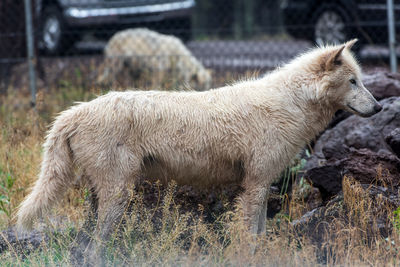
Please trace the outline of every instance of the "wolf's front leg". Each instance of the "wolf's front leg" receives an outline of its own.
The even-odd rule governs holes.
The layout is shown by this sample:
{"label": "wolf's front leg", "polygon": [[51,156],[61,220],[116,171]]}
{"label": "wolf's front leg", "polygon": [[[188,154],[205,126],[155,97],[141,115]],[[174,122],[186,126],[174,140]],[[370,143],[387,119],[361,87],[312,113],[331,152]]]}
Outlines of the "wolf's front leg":
{"label": "wolf's front leg", "polygon": [[260,213],[258,224],[258,227],[257,234],[265,234],[266,230],[266,226],[267,210],[269,195],[269,188],[267,188],[267,193],[265,197],[262,209]]}
{"label": "wolf's front leg", "polygon": [[268,150],[259,145],[260,148],[253,152],[251,159],[244,164],[245,174],[242,185],[245,191],[239,196],[238,207],[242,214],[244,222],[251,234],[256,235],[265,232],[265,222],[267,211],[267,205],[270,186],[274,179],[275,173],[270,173],[277,168],[272,168],[271,164],[269,164],[269,156],[264,152]]}
{"label": "wolf's front leg", "polygon": [[238,205],[243,217],[243,222],[250,232],[250,233],[255,235],[260,234],[265,231],[265,219],[267,210],[267,206],[269,187],[265,184],[253,184],[245,186],[245,190],[239,198]]}

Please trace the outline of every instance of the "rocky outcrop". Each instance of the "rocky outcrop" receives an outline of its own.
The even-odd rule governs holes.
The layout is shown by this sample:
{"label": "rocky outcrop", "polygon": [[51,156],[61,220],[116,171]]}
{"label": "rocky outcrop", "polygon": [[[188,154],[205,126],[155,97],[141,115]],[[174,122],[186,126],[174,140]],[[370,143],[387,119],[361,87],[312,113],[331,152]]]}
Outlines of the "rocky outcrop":
{"label": "rocky outcrop", "polygon": [[8,229],[1,232],[0,237],[0,255],[3,251],[11,249],[11,251],[15,251],[17,253],[21,252],[21,254],[30,253],[28,252],[33,251],[39,247],[43,242],[47,242],[49,239],[47,235],[40,231],[34,230],[30,232],[24,233],[19,232],[13,227]]}
{"label": "rocky outcrop", "polygon": [[[393,213],[400,205],[400,83],[400,74],[395,74],[379,71],[365,75],[364,84],[371,92],[382,103],[383,111],[369,118],[363,118],[343,112],[339,113],[328,129],[319,137],[314,146],[314,152],[307,160],[302,177],[311,181],[313,187],[319,188],[323,201],[322,205],[306,213],[292,223],[294,235],[301,238],[306,236],[317,248],[318,257],[323,261],[327,259],[329,252],[336,249],[330,244],[330,240],[337,240],[357,246],[357,242],[368,243],[372,240],[389,237],[393,228]],[[350,228],[353,233],[349,235]]]}
{"label": "rocky outcrop", "polygon": [[358,148],[367,148],[373,151],[377,152],[382,149],[386,150],[390,150],[384,138],[392,131],[400,126],[400,97],[390,97],[379,102],[383,105],[383,110],[377,114],[369,118],[363,118],[353,115],[339,123],[335,127],[324,132],[320,137],[315,144],[314,149],[315,154],[321,159],[324,159],[323,150],[342,151],[344,146]]}
{"label": "rocky outcrop", "polygon": [[372,184],[398,186],[400,185],[400,159],[388,151],[382,150],[379,152],[375,152],[368,149],[359,149],[349,148],[345,154],[329,154],[331,157],[323,163],[324,165],[308,169],[304,176],[311,180],[316,187],[319,188],[323,196],[324,200],[328,200],[333,196],[339,193],[342,189],[342,179],[344,175],[350,176],[364,184]]}
{"label": "rocky outcrop", "polygon": [[303,235],[311,237],[312,241],[316,243],[323,243],[327,231],[329,231],[329,226],[333,219],[339,217],[341,210],[341,204],[343,201],[343,194],[338,194],[335,198],[331,200],[324,206],[319,207],[312,210],[304,214],[301,218],[296,220],[291,223],[295,230],[298,236],[302,236]]}
{"label": "rocky outcrop", "polygon": [[[300,218],[292,222],[294,233],[297,237],[307,236],[307,239],[317,246],[317,251],[322,260],[324,259],[331,248],[330,240],[341,240],[345,243],[369,242],[374,239],[381,237],[385,238],[389,236],[393,230],[392,215],[392,211],[400,205],[400,198],[398,190],[394,188],[379,186],[371,184],[364,184],[348,179],[344,183],[345,191],[338,194],[325,205],[309,211]],[[346,227],[353,230],[352,235],[348,235],[348,231],[342,231]]]}
{"label": "rocky outcrop", "polygon": [[400,128],[396,128],[396,129],[389,133],[385,138],[385,140],[395,154],[400,158]]}
{"label": "rocky outcrop", "polygon": [[400,127],[400,97],[391,97],[380,101],[383,107],[381,112],[369,118],[363,118],[356,116],[352,116],[339,123],[333,128],[326,131],[316,142],[314,148],[314,153],[307,161],[304,171],[304,176],[311,180],[314,186],[319,188],[325,202],[342,190],[341,184],[343,175],[348,175],[363,183],[373,183],[378,180],[382,183],[394,185],[399,185],[400,169],[400,159],[392,153],[398,151],[399,137],[397,129]]}
{"label": "rocky outcrop", "polygon": [[378,70],[369,72],[365,74],[363,78],[363,82],[365,86],[374,96],[378,100],[394,96],[400,96],[400,73],[394,73],[383,71],[378,69]]}

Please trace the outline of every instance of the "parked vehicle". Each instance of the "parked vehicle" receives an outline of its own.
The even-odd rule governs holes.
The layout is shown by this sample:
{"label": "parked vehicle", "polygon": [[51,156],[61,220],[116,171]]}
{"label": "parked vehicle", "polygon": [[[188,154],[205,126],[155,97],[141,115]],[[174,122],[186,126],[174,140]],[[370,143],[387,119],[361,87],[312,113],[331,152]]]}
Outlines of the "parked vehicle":
{"label": "parked vehicle", "polygon": [[[339,0],[335,1],[329,0],[284,0],[281,5],[283,13],[285,26],[289,34],[297,38],[305,38],[313,41],[318,44],[327,43],[337,44],[353,38],[359,38],[360,44],[371,43],[378,44],[387,43],[388,34],[387,25],[387,12],[386,1],[378,0]],[[395,17],[399,18],[400,12],[400,4],[395,4]],[[400,26],[400,20],[396,23]]]}
{"label": "parked vehicle", "polygon": [[92,32],[97,36],[108,37],[119,30],[130,27],[148,27],[164,33],[175,34],[186,40],[190,38],[191,34],[191,14],[196,1],[192,0],[37,0],[35,4],[35,10],[36,14],[39,19],[38,31],[39,37],[39,48],[47,54],[58,54],[66,50],[87,32]]}

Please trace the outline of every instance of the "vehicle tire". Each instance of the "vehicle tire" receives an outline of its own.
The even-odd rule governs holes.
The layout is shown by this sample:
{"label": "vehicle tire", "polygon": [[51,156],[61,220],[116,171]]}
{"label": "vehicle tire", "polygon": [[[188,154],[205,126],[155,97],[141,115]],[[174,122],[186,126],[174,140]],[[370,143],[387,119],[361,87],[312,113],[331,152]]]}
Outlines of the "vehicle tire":
{"label": "vehicle tire", "polygon": [[313,23],[313,40],[316,44],[320,45],[331,44],[340,44],[347,41],[351,38],[351,27],[348,26],[351,22],[350,18],[344,9],[339,6],[335,5],[324,5],[315,12],[315,15],[312,21]]}
{"label": "vehicle tire", "polygon": [[44,10],[40,25],[39,43],[39,47],[42,52],[47,55],[57,55],[64,54],[74,43],[77,39],[77,34],[72,31],[65,23],[61,14],[60,10],[54,6],[50,6]]}

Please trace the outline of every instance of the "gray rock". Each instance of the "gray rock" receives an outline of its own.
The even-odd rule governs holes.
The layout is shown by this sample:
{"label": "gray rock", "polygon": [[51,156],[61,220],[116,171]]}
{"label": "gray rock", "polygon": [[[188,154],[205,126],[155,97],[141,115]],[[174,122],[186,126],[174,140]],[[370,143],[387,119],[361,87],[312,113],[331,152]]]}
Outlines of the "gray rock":
{"label": "gray rock", "polygon": [[386,71],[378,70],[376,71],[365,74],[364,73],[363,82],[366,88],[370,90],[370,91],[375,97],[378,100],[394,96],[400,96],[400,73],[391,73]]}
{"label": "gray rock", "polygon": [[385,140],[395,154],[400,158],[400,128],[397,128],[391,132],[385,138]]}
{"label": "gray rock", "polygon": [[[321,249],[321,255],[323,258],[327,248],[329,251],[329,240],[335,240],[335,237],[339,231],[344,230],[343,228],[336,228],[337,226],[341,227],[355,223],[350,216],[352,216],[352,207],[347,206],[343,193],[341,192],[324,206],[320,207],[306,213],[300,218],[291,223],[297,236],[307,236],[311,242]],[[360,184],[367,199],[368,197],[371,204],[368,211],[368,216],[365,218],[368,222],[365,227],[371,239],[378,236],[385,237],[390,235],[393,229],[393,225],[390,219],[393,210],[397,208],[400,204],[400,198],[398,190],[385,187],[368,184]]]}
{"label": "gray rock", "polygon": [[22,233],[17,231],[14,226],[10,228],[1,232],[0,239],[0,253],[4,252],[3,251],[11,249],[12,251],[28,253],[38,248],[43,242],[47,242],[49,238],[46,234],[37,230],[34,230],[30,232]]}
{"label": "gray rock", "polygon": [[385,141],[385,137],[392,131],[400,126],[400,97],[390,97],[379,102],[383,105],[383,110],[377,114],[369,118],[363,118],[353,115],[339,123],[335,127],[324,132],[315,144],[314,151],[318,157],[324,159],[322,156],[325,148],[325,153],[332,154],[331,150],[338,151],[341,153],[345,150],[344,146],[359,148],[367,148],[373,151],[377,152],[382,149],[387,150],[391,150]]}
{"label": "gray rock", "polygon": [[[324,202],[341,190],[341,185],[343,174],[353,175],[357,179],[365,180],[365,184],[373,181],[367,181],[375,178],[377,174],[377,167],[381,164],[381,169],[388,170],[393,175],[400,175],[398,158],[390,152],[396,150],[398,132],[393,130],[400,127],[400,97],[390,97],[379,102],[383,105],[383,110],[379,113],[369,118],[362,118],[354,115],[341,122],[331,129],[322,134],[315,144],[313,155],[308,159],[304,169],[304,176],[312,180],[314,186],[320,189]],[[359,150],[364,148],[368,150]]]}
{"label": "gray rock", "polygon": [[304,177],[311,180],[314,186],[320,189],[323,200],[327,200],[338,193],[342,190],[342,179],[345,174],[354,178],[358,181],[364,184],[389,184],[393,186],[400,186],[400,159],[388,151],[382,150],[379,152],[375,152],[368,149],[358,149],[350,148],[346,154],[336,154],[337,157],[331,157],[321,166],[313,167],[305,171]]}
{"label": "gray rock", "polygon": [[342,189],[342,177],[343,165],[341,161],[335,161],[323,166],[317,167],[307,170],[304,176],[312,181],[313,185],[319,189],[321,193],[323,201],[327,201],[333,196],[340,192]]}
{"label": "gray rock", "polygon": [[330,230],[329,226],[333,220],[341,215],[343,211],[343,194],[341,193],[336,196],[335,198],[328,202],[325,206],[319,207],[304,214],[301,218],[294,221],[291,224],[294,228],[298,236],[308,236],[313,243],[320,244],[324,242],[326,237],[327,232]]}

